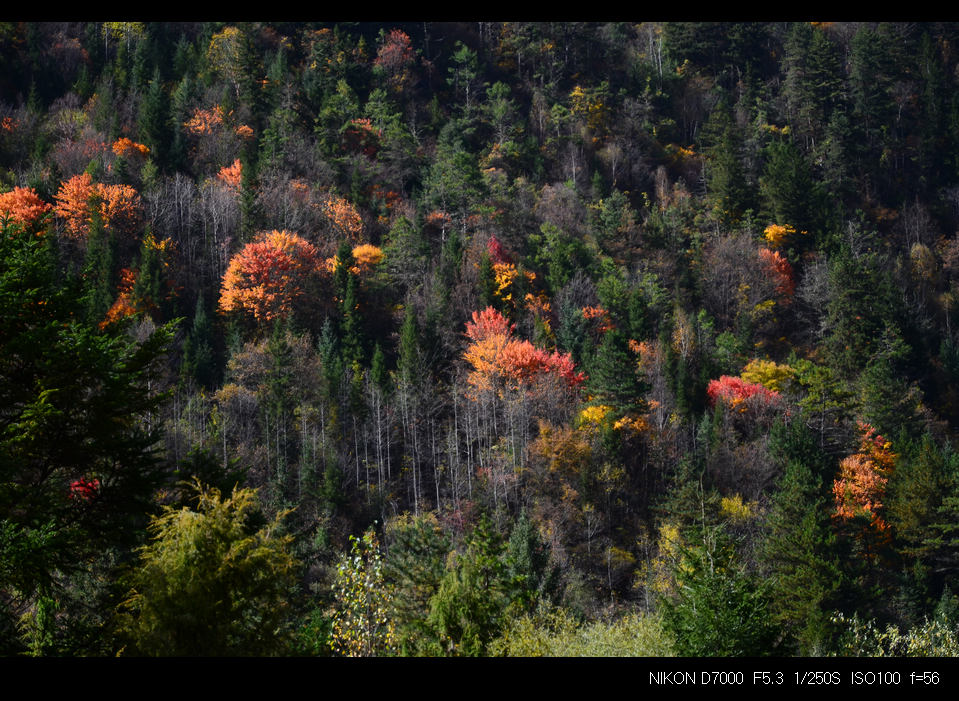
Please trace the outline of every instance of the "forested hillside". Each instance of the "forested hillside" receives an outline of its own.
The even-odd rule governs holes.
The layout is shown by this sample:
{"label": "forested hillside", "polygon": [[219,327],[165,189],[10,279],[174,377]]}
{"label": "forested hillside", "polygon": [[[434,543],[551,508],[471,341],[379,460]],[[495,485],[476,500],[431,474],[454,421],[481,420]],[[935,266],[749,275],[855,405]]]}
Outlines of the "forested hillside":
{"label": "forested hillside", "polygon": [[7,655],[845,656],[959,654],[959,327],[959,163],[959,24],[907,23],[73,23],[0,24],[0,651]]}

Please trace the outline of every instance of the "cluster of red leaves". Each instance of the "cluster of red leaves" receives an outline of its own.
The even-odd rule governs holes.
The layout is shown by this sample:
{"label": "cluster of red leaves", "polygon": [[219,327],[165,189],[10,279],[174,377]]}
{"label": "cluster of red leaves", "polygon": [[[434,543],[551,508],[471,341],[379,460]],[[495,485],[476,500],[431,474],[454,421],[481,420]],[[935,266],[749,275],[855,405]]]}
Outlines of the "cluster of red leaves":
{"label": "cluster of red leaves", "polygon": [[463,355],[473,368],[468,378],[469,383],[480,390],[491,388],[498,379],[515,388],[541,377],[559,377],[568,387],[578,387],[585,379],[584,374],[577,371],[570,355],[538,349],[526,340],[516,339],[512,335],[516,327],[491,306],[480,312],[473,312],[472,321],[466,323],[466,335],[471,341]]}
{"label": "cluster of red leaves", "polygon": [[719,400],[744,413],[751,404],[757,404],[768,406],[779,404],[780,395],[760,384],[747,382],[738,377],[724,375],[717,379],[711,380],[707,387],[707,395],[710,405],[714,406]]}
{"label": "cluster of red leaves", "polygon": [[404,32],[398,29],[392,29],[386,36],[384,41],[378,50],[374,62],[375,66],[381,68],[390,74],[394,74],[404,69],[416,59],[412,47],[410,37]]}
{"label": "cluster of red leaves", "polygon": [[9,116],[4,116],[0,122],[0,131],[8,132],[12,132],[17,128],[18,124],[13,118]]}
{"label": "cluster of red leaves", "polygon": [[74,176],[62,183],[55,197],[56,202],[55,211],[64,222],[67,233],[76,238],[82,238],[88,234],[91,221],[91,203],[94,199],[98,200],[100,216],[104,225],[124,229],[135,227],[140,211],[140,197],[132,186],[119,184],[109,185],[94,183],[89,172]]}
{"label": "cluster of red leaves", "polygon": [[100,489],[100,481],[97,479],[88,480],[84,478],[79,478],[71,483],[69,487],[69,495],[72,500],[89,502],[96,496]]}
{"label": "cluster of red leaves", "polygon": [[487,252],[493,264],[508,264],[512,263],[512,260],[505,250],[500,242],[495,235],[491,235],[487,243]]}
{"label": "cluster of red leaves", "polygon": [[29,228],[37,224],[45,214],[51,210],[51,205],[41,200],[32,188],[16,187],[11,191],[0,194],[0,217],[19,223]]}
{"label": "cluster of red leaves", "polygon": [[875,432],[872,426],[863,422],[857,422],[860,435],[860,447],[858,452],[848,456],[841,461],[839,474],[833,486],[836,508],[835,516],[843,521],[862,515],[868,516],[872,530],[881,536],[889,533],[889,526],[881,516],[882,504],[887,483],[894,467],[897,456],[891,449],[891,444]]}
{"label": "cluster of red leaves", "polygon": [[270,321],[287,316],[292,310],[294,301],[303,294],[303,283],[308,276],[317,272],[320,262],[315,246],[293,233],[275,230],[261,234],[255,241],[248,244],[232,258],[222,281],[219,306],[223,311],[244,310],[253,314],[257,321]]}
{"label": "cluster of red leaves", "polygon": [[415,61],[415,55],[410,38],[405,32],[394,28],[387,34],[374,59],[374,67],[382,71],[386,75],[389,85],[395,90],[403,90],[411,79],[410,68]]}
{"label": "cluster of red leaves", "polygon": [[765,273],[771,278],[777,282],[776,292],[787,299],[792,297],[795,291],[795,278],[791,264],[778,252],[763,247],[759,252],[759,257]]}

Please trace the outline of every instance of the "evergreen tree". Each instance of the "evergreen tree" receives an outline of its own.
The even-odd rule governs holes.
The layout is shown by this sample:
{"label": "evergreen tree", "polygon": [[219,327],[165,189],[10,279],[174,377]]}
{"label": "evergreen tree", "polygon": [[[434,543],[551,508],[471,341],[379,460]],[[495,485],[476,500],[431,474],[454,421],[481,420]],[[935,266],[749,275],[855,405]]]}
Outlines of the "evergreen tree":
{"label": "evergreen tree", "polygon": [[172,338],[172,328],[162,327],[140,342],[110,327],[100,331],[96,313],[90,321],[79,283],[63,276],[45,237],[27,236],[7,227],[0,237],[0,354],[5,360],[0,369],[0,402],[5,409],[0,428],[0,591],[7,624],[14,610],[34,604],[38,592],[56,601],[69,580],[111,549],[128,549],[145,523],[155,489],[163,482],[162,467],[155,449],[161,432],[157,412],[164,396],[156,391],[157,368]]}
{"label": "evergreen tree", "polygon": [[225,499],[217,490],[195,483],[197,508],[167,509],[151,522],[152,541],[141,550],[140,562],[132,574],[130,598],[122,606],[121,628],[130,643],[127,652],[150,656],[263,656],[285,651],[289,632],[285,630],[286,602],[297,566],[289,550],[292,537],[279,533],[283,513],[270,523],[256,524],[258,504],[255,490],[236,489]]}
{"label": "evergreen tree", "polygon": [[761,560],[768,586],[771,617],[796,641],[800,654],[821,654],[827,647],[829,640],[829,618],[842,585],[842,570],[835,536],[829,516],[832,505],[826,480],[829,476],[828,459],[815,444],[815,439],[800,422],[794,421],[787,425],[778,422],[773,431],[774,457],[785,464],[785,471],[774,494],[761,547]]}
{"label": "evergreen tree", "polygon": [[612,405],[620,414],[635,413],[643,413],[646,408],[645,394],[648,388],[638,371],[637,358],[628,345],[628,339],[620,329],[611,329],[604,334],[588,367],[588,383],[598,403]]}
{"label": "evergreen tree", "polygon": [[217,368],[214,347],[213,329],[207,314],[203,298],[199,295],[192,324],[183,345],[183,372],[194,379],[198,384],[207,389],[212,389],[216,383]]}

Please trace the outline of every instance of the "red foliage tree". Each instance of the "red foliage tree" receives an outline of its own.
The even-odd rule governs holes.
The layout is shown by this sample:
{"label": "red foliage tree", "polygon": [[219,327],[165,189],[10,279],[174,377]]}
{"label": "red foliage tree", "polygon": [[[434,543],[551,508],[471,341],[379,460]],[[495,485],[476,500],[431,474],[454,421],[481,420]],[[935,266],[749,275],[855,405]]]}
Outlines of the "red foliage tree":
{"label": "red foliage tree", "polygon": [[513,262],[506,252],[501,243],[495,235],[491,235],[487,243],[487,251],[493,264],[508,264]]}
{"label": "red foliage tree", "polygon": [[707,396],[712,407],[720,401],[744,413],[750,405],[757,404],[763,406],[777,405],[780,401],[780,395],[758,383],[750,383],[738,377],[724,375],[717,379],[711,380],[707,387]]}
{"label": "red foliage tree", "polygon": [[491,306],[482,311],[473,311],[471,322],[466,322],[466,336],[476,343],[494,335],[510,336],[515,329],[515,325],[510,322],[496,309]]}
{"label": "red foliage tree", "polygon": [[389,86],[394,90],[401,91],[409,84],[412,78],[410,70],[415,61],[415,56],[410,38],[406,33],[398,29],[392,29],[385,37],[377,52],[374,62],[374,69],[383,73]]}
{"label": "red foliage tree", "polygon": [[464,358],[474,367],[467,381],[479,389],[488,389],[499,381],[515,388],[548,376],[560,378],[568,387],[578,387],[586,379],[582,372],[577,372],[571,355],[539,349],[527,340],[517,339],[512,336],[515,326],[491,306],[481,312],[473,312],[472,321],[466,323],[466,335],[472,341],[464,353]]}
{"label": "red foliage tree", "polygon": [[777,251],[763,248],[759,250],[759,257],[765,273],[777,283],[776,292],[786,299],[791,299],[795,291],[795,278],[791,264]]}

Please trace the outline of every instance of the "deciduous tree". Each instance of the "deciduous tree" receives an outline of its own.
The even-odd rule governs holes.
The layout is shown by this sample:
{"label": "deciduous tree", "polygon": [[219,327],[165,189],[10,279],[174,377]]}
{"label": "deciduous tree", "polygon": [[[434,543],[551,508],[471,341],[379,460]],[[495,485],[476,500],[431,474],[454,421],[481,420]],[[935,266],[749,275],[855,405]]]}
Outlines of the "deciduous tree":
{"label": "deciduous tree", "polygon": [[285,231],[263,232],[255,241],[248,244],[231,259],[221,285],[220,309],[227,312],[238,310],[252,314],[258,322],[269,322],[289,316],[303,292],[307,278],[318,273],[319,260],[314,246],[296,234]]}

